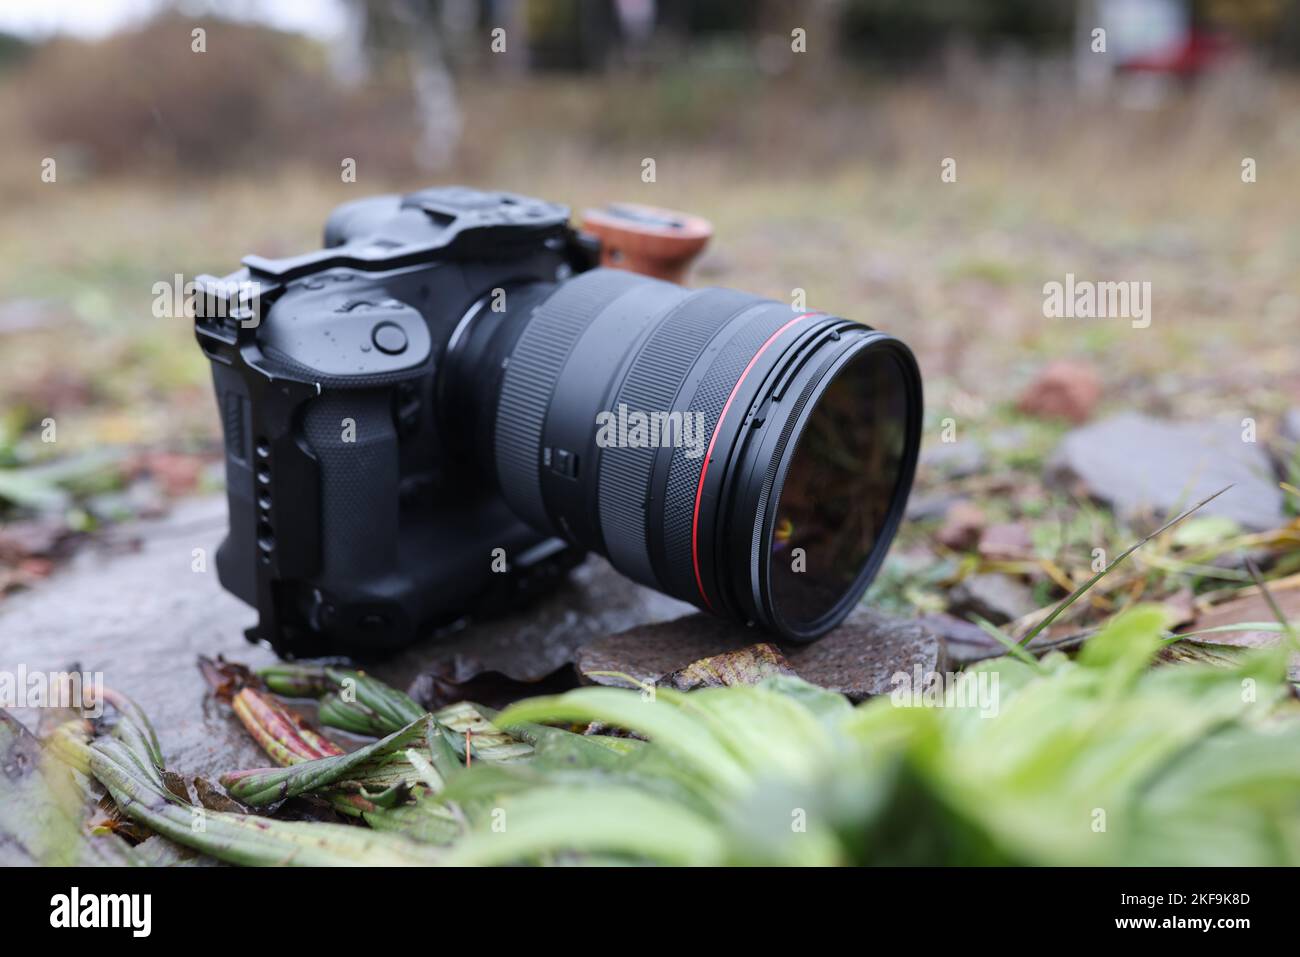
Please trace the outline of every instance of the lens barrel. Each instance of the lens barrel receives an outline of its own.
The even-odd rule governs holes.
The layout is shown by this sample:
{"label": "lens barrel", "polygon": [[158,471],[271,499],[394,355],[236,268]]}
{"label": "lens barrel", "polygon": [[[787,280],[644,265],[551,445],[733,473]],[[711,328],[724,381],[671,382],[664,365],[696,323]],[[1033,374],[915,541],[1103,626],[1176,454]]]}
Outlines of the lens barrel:
{"label": "lens barrel", "polygon": [[525,522],[605,555],[619,571],[646,585],[723,616],[761,625],[790,640],[811,641],[839,623],[859,600],[877,569],[901,518],[915,469],[921,422],[921,380],[911,350],[894,338],[854,322],[818,313],[796,313],[784,304],[725,289],[691,290],[621,270],[595,269],[561,284],[544,298],[531,294],[527,316],[501,323],[493,338],[510,344],[478,350],[489,355],[506,352],[489,426],[476,430],[504,499]]}

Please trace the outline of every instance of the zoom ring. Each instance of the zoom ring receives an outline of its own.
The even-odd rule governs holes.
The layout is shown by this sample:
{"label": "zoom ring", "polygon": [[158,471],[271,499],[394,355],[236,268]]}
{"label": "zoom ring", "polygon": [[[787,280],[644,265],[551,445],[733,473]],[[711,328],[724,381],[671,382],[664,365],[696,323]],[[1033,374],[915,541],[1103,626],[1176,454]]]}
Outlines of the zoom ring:
{"label": "zoom ring", "polygon": [[641,278],[625,271],[598,270],[561,285],[559,289],[534,311],[521,335],[504,375],[496,417],[495,450],[498,479],[503,496],[521,518],[538,529],[555,531],[544,502],[540,478],[542,435],[552,392],[574,344],[607,304],[637,283]]}
{"label": "zoom ring", "polygon": [[[694,294],[665,316],[636,356],[618,390],[613,407],[649,413],[673,411],[681,387],[717,332],[740,311],[760,301],[757,297],[729,290],[709,289]],[[607,556],[626,575],[653,587],[665,588],[654,572],[650,551],[649,514],[651,481],[658,450],[654,448],[606,449],[601,458],[598,492],[601,525]]]}

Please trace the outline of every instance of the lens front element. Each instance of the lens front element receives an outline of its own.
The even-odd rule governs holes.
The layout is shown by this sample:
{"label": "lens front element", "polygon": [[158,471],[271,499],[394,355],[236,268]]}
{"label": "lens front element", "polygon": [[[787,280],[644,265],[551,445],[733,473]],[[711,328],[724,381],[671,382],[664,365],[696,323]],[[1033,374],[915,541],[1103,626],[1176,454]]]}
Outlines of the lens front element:
{"label": "lens front element", "polygon": [[888,351],[869,349],[857,354],[838,372],[818,398],[799,436],[789,465],[773,494],[778,502],[771,534],[769,576],[771,599],[780,618],[799,631],[815,630],[815,626],[851,593],[882,535],[898,492],[904,461],[908,415],[906,383],[897,359]]}

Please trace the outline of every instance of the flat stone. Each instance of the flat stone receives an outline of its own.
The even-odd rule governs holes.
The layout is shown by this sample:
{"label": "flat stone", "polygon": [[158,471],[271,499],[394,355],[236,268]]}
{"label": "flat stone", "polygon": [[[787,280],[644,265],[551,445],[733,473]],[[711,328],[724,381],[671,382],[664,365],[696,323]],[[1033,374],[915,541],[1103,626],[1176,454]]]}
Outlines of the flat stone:
{"label": "flat stone", "polygon": [[943,518],[951,507],[962,500],[959,496],[947,491],[931,492],[919,492],[914,488],[908,499],[905,514],[905,521],[929,521]]}
{"label": "flat stone", "polygon": [[1034,548],[1030,532],[1027,526],[1018,522],[994,524],[984,529],[978,539],[978,551],[981,556],[993,560],[1007,560],[1011,561],[1028,560],[1034,558]]}
{"label": "flat stone", "polygon": [[[1233,598],[1213,606],[1180,631],[1202,631],[1247,623],[1277,621],[1273,609],[1264,595],[1258,593]],[[1238,631],[1225,631],[1201,635],[1198,639],[1175,643],[1169,648],[1174,649],[1190,642],[1198,651],[1189,654],[1213,654],[1227,647],[1247,649],[1273,646],[1286,639],[1280,632],[1243,628]],[[1270,592],[1281,615],[1295,627],[1300,628],[1300,588],[1272,588]],[[1300,682],[1300,652],[1289,657],[1289,679],[1294,682]]]}
{"label": "flat stone", "polygon": [[956,585],[949,594],[950,611],[956,614],[977,614],[993,624],[1001,625],[1019,618],[1035,610],[1036,606],[1030,589],[1018,581],[1003,574],[985,573],[968,576]]}
{"label": "flat stone", "polygon": [[1133,521],[1155,516],[1168,517],[1230,484],[1235,486],[1204,507],[1200,514],[1226,516],[1248,530],[1262,531],[1285,525],[1282,493],[1272,478],[1272,466],[1262,445],[1243,441],[1239,420],[1174,423],[1135,413],[1125,413],[1067,434],[1045,470],[1049,481],[1110,505],[1124,521]]}
{"label": "flat stone", "polygon": [[910,675],[919,667],[923,674],[948,670],[949,666],[944,647],[937,635],[917,619],[892,618],[861,606],[837,629],[813,644],[787,650],[787,655],[796,672],[811,683],[842,693],[855,702],[873,696],[887,694],[897,686],[892,677],[901,671]]}
{"label": "flat stone", "polygon": [[664,678],[663,683],[679,691],[690,691],[698,688],[756,684],[769,677],[796,674],[789,662],[772,643],[763,642],[732,652],[727,652],[699,660]]}
{"label": "flat stone", "polygon": [[963,478],[981,471],[987,466],[988,458],[982,447],[971,439],[963,439],[953,442],[943,442],[928,444],[920,452],[920,464],[922,468],[935,471],[949,478]]}
{"label": "flat stone", "polygon": [[936,541],[953,551],[969,551],[978,544],[987,521],[985,514],[977,505],[967,500],[959,500],[951,505],[946,511],[943,524],[935,535]]}
{"label": "flat stone", "polygon": [[538,682],[576,661],[579,649],[595,639],[638,625],[671,619],[694,610],[693,606],[644,587],[619,574],[604,559],[589,557],[555,592],[519,613],[479,622],[439,638],[414,645],[393,658],[367,669],[397,687],[406,687],[420,673],[432,669],[444,675],[450,673],[457,683],[464,683],[483,673],[496,673],[515,682]]}
{"label": "flat stone", "polygon": [[1285,480],[1291,481],[1294,477],[1296,469],[1300,469],[1300,408],[1293,408],[1286,412],[1279,423],[1277,439],[1271,447],[1276,466],[1276,474]]}
{"label": "flat stone", "polygon": [[950,662],[957,668],[1003,654],[1006,649],[975,623],[947,614],[937,613],[923,616],[919,619],[923,625],[937,634],[943,642]]}
{"label": "flat stone", "polygon": [[[223,656],[258,669],[276,661],[272,652],[247,643],[242,631],[256,620],[254,611],[220,587],[213,560],[227,523],[224,497],[183,500],[166,519],[119,526],[87,546],[35,588],[10,594],[0,604],[0,671],[65,671],[74,665],[86,671],[103,673],[105,684],[131,696],[155,724],[167,763],[181,773],[215,779],[223,772],[270,763],[225,705],[212,699],[197,666],[198,655]],[[573,662],[578,647],[588,640],[639,624],[676,617],[692,607],[624,579],[602,560],[589,559],[552,595],[521,612],[494,620],[471,624],[413,646],[398,657],[368,670],[399,687],[405,687],[433,660],[460,660],[461,673],[493,668],[518,679],[534,680]],[[29,730],[37,727],[41,711],[29,708],[12,712]],[[205,549],[207,571],[192,571],[195,548]],[[299,708],[308,720],[314,720],[314,706]],[[328,731],[346,745],[346,735]]]}
{"label": "flat stone", "polygon": [[[1272,606],[1264,595],[1257,592],[1250,595],[1232,598],[1213,606],[1199,615],[1186,630],[1195,631],[1229,627],[1240,623],[1263,622],[1273,623],[1277,620]],[[1206,642],[1247,646],[1267,646],[1282,640],[1279,631],[1261,631],[1244,628],[1239,631],[1224,631],[1202,636],[1202,640]],[[1270,588],[1270,593],[1281,615],[1294,625],[1300,628],[1300,588]]]}
{"label": "flat stone", "polygon": [[695,613],[661,623],[632,628],[589,642],[578,651],[576,664],[580,673],[596,684],[625,685],[616,678],[593,674],[597,672],[623,673],[640,682],[655,683],[699,660],[723,653],[735,651],[764,639],[762,633],[705,614]]}
{"label": "flat stone", "polygon": [[[911,673],[918,664],[924,672],[945,670],[947,660],[940,639],[918,620],[891,618],[861,606],[838,628],[813,644],[777,644],[796,674],[810,682],[842,693],[855,702],[893,690],[892,678],[897,672]],[[657,683],[695,662],[771,639],[762,632],[703,614],[694,614],[663,623],[636,628],[589,643],[578,654],[578,670],[592,682],[615,685],[624,684],[618,679],[592,673],[611,672],[626,674],[642,682]]]}
{"label": "flat stone", "polygon": [[[89,545],[37,587],[10,595],[0,605],[0,670],[14,671],[21,664],[31,671],[61,671],[77,665],[83,671],[102,672],[105,685],[131,696],[154,722],[167,762],[181,771],[215,778],[220,772],[270,763],[226,707],[210,701],[196,663],[198,654],[223,654],[259,668],[276,660],[269,651],[249,645],[241,632],[256,619],[254,612],[219,586],[212,560],[225,528],[225,502],[218,497],[182,502],[167,519],[116,528],[108,539]],[[28,707],[12,713],[33,730],[41,713]],[[192,571],[194,548],[206,549],[207,572]]]}
{"label": "flat stone", "polygon": [[1300,408],[1294,408],[1287,411],[1284,415],[1280,427],[1280,435],[1287,442],[1293,444],[1300,444]]}

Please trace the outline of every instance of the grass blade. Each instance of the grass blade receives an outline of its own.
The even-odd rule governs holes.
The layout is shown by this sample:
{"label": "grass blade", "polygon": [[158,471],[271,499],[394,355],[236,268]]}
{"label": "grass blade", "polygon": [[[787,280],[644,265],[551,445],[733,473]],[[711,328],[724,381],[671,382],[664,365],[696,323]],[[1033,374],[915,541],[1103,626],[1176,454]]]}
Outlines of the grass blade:
{"label": "grass blade", "polygon": [[1255,562],[1247,556],[1245,562],[1253,580],[1288,639],[1293,649],[1300,650],[1300,642],[1293,627],[1282,611],[1264,580]]}
{"label": "grass blade", "polygon": [[984,618],[978,615],[973,615],[972,619],[979,627],[996,640],[1011,654],[1026,664],[1041,672],[1043,667],[1035,656],[1026,650],[1024,646],[1018,642],[1005,632]]}
{"label": "grass blade", "polygon": [[1150,541],[1177,525],[1234,486],[1228,485],[1203,499],[1127,549],[1068,596],[1045,618],[1030,630],[1018,643],[1022,648],[1053,623],[1065,610],[1134,552]]}

